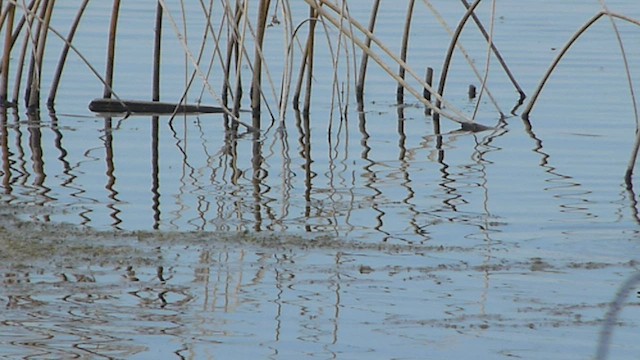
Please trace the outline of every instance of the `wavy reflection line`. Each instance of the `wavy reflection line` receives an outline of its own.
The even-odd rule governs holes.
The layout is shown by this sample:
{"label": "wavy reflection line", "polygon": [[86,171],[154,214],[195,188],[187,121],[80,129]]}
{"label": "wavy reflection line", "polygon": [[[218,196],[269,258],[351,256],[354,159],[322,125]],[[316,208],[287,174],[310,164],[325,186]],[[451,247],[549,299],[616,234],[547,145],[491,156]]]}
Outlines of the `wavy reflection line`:
{"label": "wavy reflection line", "polygon": [[300,135],[298,141],[300,145],[300,149],[299,153],[301,158],[305,160],[302,166],[305,176],[304,182],[305,186],[304,195],[305,204],[304,208],[305,228],[305,232],[312,232],[313,228],[310,224],[312,206],[311,205],[311,197],[313,185],[313,179],[318,175],[312,169],[313,160],[312,158],[311,133],[309,113],[305,112],[301,115],[300,111],[295,110],[295,114],[297,127]]}
{"label": "wavy reflection line", "polygon": [[[545,182],[554,185],[542,189],[548,191],[564,189],[582,189],[582,184],[576,181],[570,176],[562,174],[555,167],[550,164],[550,155],[543,151],[543,142],[534,132],[531,124],[528,119],[523,119],[525,130],[532,140],[534,140],[535,145],[532,151],[541,157],[539,166],[552,177],[545,179]],[[556,192],[553,197],[563,202],[559,207],[561,212],[568,213],[580,213],[590,218],[597,218],[597,215],[589,211],[588,207],[581,204],[589,204],[590,202],[586,196],[592,193],[590,190],[577,191],[572,194],[560,194]]]}
{"label": "wavy reflection line", "polygon": [[30,172],[26,169],[27,163],[25,152],[23,146],[23,142],[22,138],[23,136],[20,124],[19,114],[15,113],[15,124],[14,128],[16,135],[15,139],[16,157],[16,164],[17,168],[15,169],[17,173],[13,180],[13,184],[21,186],[23,188],[29,189],[30,187],[27,183],[30,176]]}
{"label": "wavy reflection line", "polygon": [[151,148],[152,182],[151,187],[152,199],[153,229],[156,230],[160,227],[161,216],[160,201],[161,199],[160,188],[159,145],[159,116],[152,116],[151,121],[152,125],[151,132]]}
{"label": "wavy reflection line", "polygon": [[111,226],[116,229],[120,230],[119,224],[123,222],[119,217],[121,210],[115,205],[121,201],[118,198],[119,193],[115,188],[117,179],[115,175],[115,166],[113,146],[113,138],[112,117],[106,117],[105,120],[103,142],[104,140],[106,169],[107,183],[104,188],[109,191],[108,198],[112,201],[107,204],[107,208],[111,210],[110,216],[113,220]]}
{"label": "wavy reflection line", "polygon": [[[54,144],[59,153],[58,159],[62,164],[62,168],[63,180],[60,184],[61,187],[69,190],[69,195],[74,198],[82,198],[80,195],[87,192],[80,187],[74,184],[74,181],[79,177],[73,173],[74,168],[68,160],[67,158],[69,154],[63,145],[64,135],[60,128],[59,121],[55,113],[51,111],[50,115],[51,123],[51,128],[55,136]],[[83,218],[83,222],[89,220]]]}
{"label": "wavy reflection line", "polygon": [[419,224],[419,219],[420,213],[417,209],[416,205],[412,200],[415,198],[416,194],[412,187],[412,181],[410,171],[410,163],[408,160],[408,152],[406,146],[406,140],[407,138],[405,128],[406,121],[403,102],[396,105],[397,109],[397,119],[398,147],[399,151],[398,158],[400,162],[399,170],[402,175],[402,181],[400,184],[406,191],[406,196],[402,199],[402,203],[404,203],[411,215],[409,223],[415,234],[422,238],[422,241],[426,241],[430,239],[428,232],[423,229]]}
{"label": "wavy reflection line", "polygon": [[371,198],[371,207],[377,214],[375,217],[376,221],[375,230],[383,234],[383,241],[388,241],[392,236],[390,233],[383,229],[383,219],[386,213],[379,208],[379,204],[377,204],[377,199],[383,194],[375,185],[377,178],[376,172],[372,168],[377,164],[369,158],[369,154],[372,148],[367,144],[370,137],[366,129],[366,118],[365,113],[361,111],[359,114],[359,128],[361,135],[361,139],[360,143],[362,148],[361,158],[367,163],[363,168],[366,180],[364,186],[374,192]]}
{"label": "wavy reflection line", "polygon": [[187,151],[188,147],[187,126],[187,120],[185,115],[183,118],[183,129],[184,133],[182,137],[179,137],[177,132],[174,126],[175,118],[169,122],[169,127],[171,131],[175,146],[182,155],[181,173],[179,180],[178,194],[176,194],[176,201],[177,209],[170,212],[173,216],[169,222],[175,229],[180,228],[179,221],[183,218],[190,208],[184,198],[189,193],[186,179],[189,175],[187,173],[189,168],[193,172],[193,167],[189,164]]}
{"label": "wavy reflection line", "polygon": [[6,107],[0,107],[0,147],[2,150],[2,182],[5,195],[11,195],[9,199],[3,200],[9,203],[13,200],[14,196],[12,195],[13,189],[11,185],[11,177],[12,173],[11,169],[13,161],[11,158],[13,154],[9,147],[9,138],[7,122],[7,111]]}

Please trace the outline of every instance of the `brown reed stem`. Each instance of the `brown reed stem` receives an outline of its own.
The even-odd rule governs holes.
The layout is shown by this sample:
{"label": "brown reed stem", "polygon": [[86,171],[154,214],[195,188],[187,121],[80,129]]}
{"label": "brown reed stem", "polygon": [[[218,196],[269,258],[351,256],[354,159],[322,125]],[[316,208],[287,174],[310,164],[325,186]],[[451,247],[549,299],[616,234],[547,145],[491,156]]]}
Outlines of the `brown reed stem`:
{"label": "brown reed stem", "polygon": [[55,0],[44,0],[41,6],[40,13],[36,30],[36,34],[34,42],[34,50],[31,58],[27,80],[29,85],[25,94],[25,100],[29,112],[35,112],[39,106],[40,89],[42,65],[49,24]]}
{"label": "brown reed stem", "polygon": [[111,98],[112,94],[113,82],[116,38],[120,4],[120,0],[114,0],[113,4],[109,34],[107,60],[105,78],[106,83],[104,89],[103,98]]}
{"label": "brown reed stem", "polygon": [[266,26],[270,0],[260,0],[258,12],[258,19],[256,31],[254,62],[251,96],[251,106],[253,118],[253,128],[260,129],[260,110],[262,66],[262,48]]}
{"label": "brown reed stem", "polygon": [[[401,60],[406,63],[408,47],[408,43],[410,34],[411,24],[415,0],[410,0],[407,11],[402,41],[402,45],[400,57]],[[396,96],[398,105],[399,104],[403,103],[404,97],[404,86],[398,82]],[[404,80],[405,78],[405,69],[403,66],[399,66],[399,77]]]}
{"label": "brown reed stem", "polygon": [[156,9],[155,34],[154,43],[153,66],[152,93],[152,101],[160,101],[160,76],[161,54],[162,28],[163,9],[161,3],[158,1]]}
{"label": "brown reed stem", "polygon": [[36,18],[35,13],[40,4],[40,0],[33,0],[27,9],[23,9],[24,13],[18,25],[14,31],[13,39],[14,43],[17,39],[25,23],[27,24],[27,33],[24,39],[22,48],[17,62],[18,66],[15,76],[15,80],[13,96],[11,101],[14,105],[18,104],[20,89],[22,82],[22,76],[26,62],[27,52],[30,43],[33,43],[34,48],[36,43],[33,28],[34,18]]}
{"label": "brown reed stem", "polygon": [[[309,6],[309,31],[306,43],[305,45],[304,56],[301,61],[296,89],[294,93],[292,103],[295,111],[299,109],[299,99],[302,89],[302,85],[306,73],[308,77],[306,87],[305,107],[309,110],[310,104],[311,81],[309,79],[312,75],[312,69],[307,70],[307,65],[312,68],[314,48],[315,31],[317,14],[313,7]],[[306,102],[308,98],[309,102]]]}
{"label": "brown reed stem", "polygon": [[9,3],[3,13],[6,14],[7,22],[4,27],[5,31],[5,40],[2,59],[2,65],[0,77],[0,107],[4,108],[7,104],[10,59],[10,55],[12,47],[12,32],[14,24],[15,10],[15,4]]}
{"label": "brown reed stem", "polygon": [[[469,18],[473,13],[475,9],[479,4],[482,0],[476,0],[467,10],[459,22],[457,27],[453,35],[445,58],[438,88],[438,93],[440,98],[443,96],[449,69],[455,47],[462,32]],[[433,116],[434,121],[439,121],[440,114],[436,111]],[[436,108],[440,110],[442,103],[439,98],[436,102]]]}
{"label": "brown reed stem", "polygon": [[[356,84],[356,96],[359,110],[362,111],[364,106],[364,85],[366,74],[369,54],[365,51],[362,56],[359,75],[358,80]],[[374,32],[379,6],[380,0],[375,0],[372,9],[368,29],[370,33]],[[365,46],[369,49],[372,41],[370,37],[365,37]]]}
{"label": "brown reed stem", "polygon": [[75,35],[76,31],[87,5],[90,0],[84,0],[80,6],[78,12],[70,29],[67,37],[66,42],[61,53],[51,87],[47,103],[48,107],[52,108],[54,104],[62,73],[67,59],[71,44]]}

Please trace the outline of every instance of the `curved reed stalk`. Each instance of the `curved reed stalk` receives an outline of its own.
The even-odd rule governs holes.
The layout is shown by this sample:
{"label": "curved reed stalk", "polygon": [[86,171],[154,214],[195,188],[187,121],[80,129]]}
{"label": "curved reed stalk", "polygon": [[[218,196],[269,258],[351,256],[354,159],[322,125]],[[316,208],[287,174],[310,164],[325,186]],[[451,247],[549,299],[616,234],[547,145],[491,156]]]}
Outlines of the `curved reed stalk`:
{"label": "curved reed stalk", "polygon": [[[401,52],[400,59],[405,62],[407,57],[409,36],[410,35],[411,23],[412,19],[415,0],[410,0],[408,5],[403,34]],[[404,95],[404,87],[400,84],[398,84],[396,94],[396,99],[399,104],[403,103]],[[404,79],[405,77],[405,72],[404,68],[400,65],[398,76]]]}
{"label": "curved reed stalk", "polygon": [[111,21],[109,33],[108,48],[105,78],[106,82],[103,94],[103,98],[111,98],[112,94],[111,90],[113,86],[113,75],[115,56],[115,48],[117,28],[119,14],[120,0],[114,0],[111,17]]}
{"label": "curved reed stalk", "polygon": [[[520,86],[515,77],[510,70],[500,52],[493,42],[494,41],[490,41],[490,37],[485,28],[475,13],[473,13],[472,18],[474,22],[487,42],[490,43],[490,47],[496,58],[509,78],[513,85],[516,89],[520,96],[520,102],[524,101],[526,95]],[[467,10],[470,6],[469,2],[466,0],[461,0]]]}
{"label": "curved reed stalk", "polygon": [[270,2],[270,0],[260,0],[259,7],[255,43],[254,65],[251,96],[251,106],[253,118],[253,127],[260,129],[260,110],[261,88],[261,81],[263,58],[262,53],[262,49],[267,20],[268,13]]}
{"label": "curved reed stalk", "polygon": [[308,114],[310,107],[310,103],[312,84],[313,67],[314,63],[315,33],[315,28],[317,23],[316,19],[317,15],[313,7],[309,7],[309,27],[308,34],[303,56],[299,70],[298,79],[293,97],[293,105],[295,110],[298,110],[299,99],[302,89],[302,85],[306,72],[305,97],[303,111]]}
{"label": "curved reed stalk", "polygon": [[[378,63],[381,68],[396,81],[402,83],[405,88],[419,101],[444,117],[456,122],[463,124],[471,123],[471,120],[447,101],[442,98],[432,87],[427,84],[404,62],[398,58],[374,35],[365,28],[355,19],[349,18],[349,22],[380,48],[381,50],[397,64],[404,67],[407,73],[422,86],[432,93],[436,99],[440,101],[451,113],[445,112],[441,109],[435,107],[432,103],[428,101],[417,91],[409,84],[398,76],[386,63],[361,40],[357,38],[352,34],[339,27],[339,21],[329,14],[325,7],[321,8],[311,0],[304,0],[309,4],[313,5],[323,19],[326,19],[342,32],[363,51],[367,52],[368,56]],[[323,0],[324,4],[333,11],[338,12],[334,4]]]}
{"label": "curved reed stalk", "polygon": [[[158,0],[162,6],[165,13],[166,17],[175,33],[177,34],[177,38],[189,60],[194,67],[210,95],[221,105],[222,101],[210,84],[201,68],[198,64],[197,60],[187,45],[184,39],[180,34],[180,31],[174,18],[168,10],[165,0]],[[253,131],[259,130],[250,125],[243,122],[229,110],[226,106],[222,106],[222,109],[226,115],[238,124],[245,126],[248,130]],[[239,65],[238,70],[239,72]]]}
{"label": "curved reed stalk", "polygon": [[[356,85],[356,96],[358,104],[359,110],[362,110],[363,105],[364,101],[364,85],[366,74],[369,55],[367,51],[364,51],[362,56],[359,76]],[[378,12],[380,0],[375,0],[373,4],[369,23],[368,28],[368,32],[372,34],[374,30]],[[372,40],[372,37],[367,36],[364,43],[367,48],[370,48]],[[325,1],[321,1],[321,3],[325,3]]]}
{"label": "curved reed stalk", "polygon": [[[480,83],[483,77],[481,73],[478,69],[473,60],[467,51],[462,44],[456,40],[455,45],[461,53],[468,64],[470,68]],[[425,5],[434,15],[443,28],[450,34],[453,39],[454,36],[454,30],[451,30],[442,16],[433,5],[429,2],[425,2]],[[501,112],[497,102],[489,90],[490,89],[485,89],[487,95],[496,109],[497,111]],[[437,125],[438,121],[435,121],[433,125]]]}
{"label": "curved reed stalk", "polygon": [[608,13],[605,11],[601,11],[595,15],[582,26],[570,39],[561,50],[550,66],[532,95],[521,116],[524,119],[528,119],[531,112],[536,103],[539,96],[551,75],[564,56],[575,42],[595,23],[605,15],[608,15],[631,23],[640,26],[640,21],[628,17],[617,13]]}
{"label": "curved reed stalk", "polygon": [[0,107],[6,107],[7,103],[10,57],[12,46],[12,32],[14,24],[15,10],[15,4],[9,3],[3,12],[3,16],[6,20],[6,24],[2,23],[5,29],[5,40],[2,58],[2,63],[0,73]]}
{"label": "curved reed stalk", "polygon": [[[439,97],[436,103],[436,108],[440,109],[442,105],[442,99],[444,92],[449,69],[455,48],[461,34],[468,20],[474,12],[475,8],[480,4],[481,0],[476,0],[467,10],[459,22],[453,35],[447,53],[440,76],[440,81],[438,85],[438,93]],[[488,95],[502,116],[503,114],[496,102],[487,90],[487,97]],[[434,115],[434,122],[439,122],[439,114],[437,111]]]}
{"label": "curved reed stalk", "polygon": [[35,111],[39,108],[40,90],[42,67],[49,25],[55,3],[55,0],[45,0],[41,8],[41,17],[43,21],[39,22],[36,31],[35,46],[30,63],[28,79],[29,83],[29,86],[25,95],[25,100],[29,112]]}
{"label": "curved reed stalk", "polygon": [[[18,67],[16,73],[14,91],[12,103],[17,105],[20,91],[20,86],[22,83],[22,76],[26,60],[27,53],[30,42],[33,48],[36,48],[37,41],[33,29],[34,19],[41,19],[36,15],[36,10],[40,4],[40,0],[34,0],[26,9],[23,4],[21,8],[24,13],[21,20],[14,33],[14,42],[18,37],[20,32],[25,23],[27,24],[26,33],[18,62]],[[29,79],[31,78],[31,74],[29,74]]]}
{"label": "curved reed stalk", "polygon": [[53,107],[55,99],[64,67],[69,51],[69,44],[71,44],[75,35],[78,26],[89,1],[90,0],[83,0],[83,3],[79,7],[78,12],[72,24],[67,37],[66,42],[61,53],[51,87],[47,103],[50,108]]}
{"label": "curved reed stalk", "polygon": [[480,92],[477,99],[472,117],[472,119],[475,119],[481,103],[482,97],[485,91],[487,84],[490,69],[492,48],[494,47],[493,38],[493,34],[495,22],[496,8],[496,0],[492,0],[492,5],[490,23],[490,30],[488,36],[488,46],[485,64],[485,74],[481,83]]}

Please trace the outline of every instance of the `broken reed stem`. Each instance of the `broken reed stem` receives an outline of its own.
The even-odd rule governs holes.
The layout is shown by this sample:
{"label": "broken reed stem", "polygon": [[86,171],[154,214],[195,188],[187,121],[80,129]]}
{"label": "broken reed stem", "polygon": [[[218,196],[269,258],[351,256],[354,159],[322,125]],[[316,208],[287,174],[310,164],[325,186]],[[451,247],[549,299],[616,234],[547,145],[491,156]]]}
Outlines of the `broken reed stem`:
{"label": "broken reed stem", "polygon": [[[515,88],[518,92],[520,96],[520,101],[523,101],[526,95],[513,75],[505,61],[500,52],[493,42],[490,42],[491,49]],[[471,15],[474,22],[484,37],[489,43],[489,35],[486,30],[484,26],[480,21],[476,14],[474,13]],[[465,0],[461,0],[463,4],[468,11],[470,4]]]}
{"label": "broken reed stem", "polygon": [[[359,110],[362,111],[364,104],[364,86],[367,68],[369,54],[365,51],[364,51],[362,56],[359,75],[356,85],[356,96]],[[378,12],[380,0],[375,0],[372,9],[368,29],[370,33],[374,32],[376,20]],[[367,48],[370,48],[372,40],[371,37],[367,36],[364,43]]]}
{"label": "broken reed stem", "polygon": [[15,4],[9,3],[3,13],[6,14],[6,24],[4,24],[5,34],[5,40],[3,52],[1,73],[0,76],[0,107],[4,108],[8,105],[7,101],[8,97],[8,87],[9,75],[10,57],[12,46],[12,32],[14,24],[15,12]]}
{"label": "broken reed stem", "polygon": [[[528,119],[531,112],[540,94],[551,75],[563,57],[582,34],[607,13],[605,11],[601,11],[585,23],[570,39],[565,45],[554,60],[543,77],[538,86],[532,95],[531,98],[521,116],[524,119]],[[640,26],[640,21],[615,13],[608,13],[608,15],[631,23]]]}
{"label": "broken reed stem", "polygon": [[[476,0],[467,10],[459,22],[457,27],[452,37],[443,66],[442,71],[440,75],[440,79],[438,89],[438,94],[441,98],[443,96],[449,69],[455,47],[467,21],[481,1],[482,0]],[[436,104],[436,109],[441,109],[442,103],[440,99],[437,99]],[[439,121],[440,114],[437,112],[433,115],[434,121]]]}
{"label": "broken reed stem", "polygon": [[260,111],[261,89],[262,57],[262,47],[266,28],[267,18],[270,2],[270,0],[260,0],[258,12],[258,19],[256,31],[255,48],[253,74],[251,96],[251,105],[253,120],[253,128],[260,129]]}
{"label": "broken reed stem", "polygon": [[76,31],[87,5],[90,0],[84,0],[80,6],[77,14],[71,27],[59,59],[56,71],[54,76],[49,95],[47,102],[48,107],[52,108],[54,104],[62,73],[64,68],[71,44],[75,35]]}
{"label": "broken reed stem", "polygon": [[152,96],[152,101],[156,101],[156,102],[160,100],[160,76],[161,54],[162,26],[163,10],[162,6],[159,1],[156,8],[155,31],[154,45],[153,62]]}
{"label": "broken reed stem", "polygon": [[[411,24],[415,0],[410,0],[408,5],[403,35],[402,42],[402,46],[401,50],[400,59],[404,62],[406,62],[408,49],[408,43],[410,34]],[[404,99],[404,86],[399,82],[397,86],[396,98],[398,104],[402,104]],[[398,76],[404,80],[405,78],[405,68],[399,65],[399,71]]]}
{"label": "broken reed stem", "polygon": [[113,80],[113,75],[115,56],[115,48],[116,38],[120,4],[120,0],[114,0],[111,17],[111,20],[109,33],[108,48],[106,69],[105,78],[106,83],[104,89],[103,98],[111,98],[112,94]]}

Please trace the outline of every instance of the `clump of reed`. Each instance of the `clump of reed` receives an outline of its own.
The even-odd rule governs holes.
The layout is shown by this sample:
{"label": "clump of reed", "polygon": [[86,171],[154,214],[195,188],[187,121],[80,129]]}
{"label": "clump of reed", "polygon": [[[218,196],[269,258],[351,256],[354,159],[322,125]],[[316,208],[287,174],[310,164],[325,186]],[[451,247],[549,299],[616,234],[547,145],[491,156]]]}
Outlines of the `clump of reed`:
{"label": "clump of reed", "polygon": [[[371,60],[396,82],[396,101],[402,105],[407,94],[424,105],[426,115],[433,115],[434,133],[440,134],[440,118],[452,120],[468,130],[481,130],[487,128],[474,122],[482,99],[486,97],[495,108],[496,118],[503,120],[505,114],[487,85],[490,63],[494,58],[511,82],[518,97],[512,115],[524,102],[526,95],[493,40],[493,31],[496,15],[496,1],[492,0],[489,23],[481,21],[476,12],[482,1],[459,1],[465,12],[451,32],[449,45],[441,69],[434,70],[429,64],[409,65],[408,58],[411,29],[417,13],[415,0],[408,0],[399,53],[394,53],[374,32],[381,1],[373,0],[367,26],[352,14],[349,1],[304,0],[309,9],[307,18],[294,20],[289,1],[269,1],[224,0],[219,3],[200,1],[197,13],[184,14],[185,2],[181,0],[178,11],[175,3],[159,0],[155,3],[156,19],[154,32],[153,75],[151,101],[160,101],[160,95],[163,28],[169,26],[180,44],[191,71],[180,99],[171,99],[182,104],[198,78],[201,85],[200,93],[208,93],[225,114],[233,129],[241,125],[252,131],[260,131],[264,117],[283,122],[290,107],[308,115],[312,104],[315,50],[319,34],[324,36],[334,63],[335,72],[332,77],[335,99],[342,114],[350,102],[350,81],[342,92],[337,68],[340,61],[353,62],[353,71],[347,66],[347,77],[353,81],[358,109],[363,112],[365,106],[366,78]],[[80,58],[104,87],[102,98],[122,101],[113,82],[117,52],[118,27],[120,23],[121,1],[113,0],[110,25],[105,38],[105,72],[97,70],[73,44],[87,7],[92,5],[89,0],[79,2],[76,15],[66,32],[52,27],[51,22],[57,4],[55,0],[0,1],[0,34],[5,34],[0,71],[0,106],[18,107],[21,95],[27,111],[33,113],[39,111],[42,89],[48,89],[47,106],[53,111],[66,62],[71,53]],[[608,10],[605,2],[601,0],[602,9],[570,38],[546,72],[522,113],[522,118],[530,126],[530,114],[550,76],[570,48],[591,25],[604,18],[610,19],[617,35],[628,76],[637,123],[640,124],[633,86],[623,44],[616,27],[616,20],[640,25],[639,21]],[[451,62],[457,49],[464,55],[480,86],[473,114],[467,114],[446,98],[445,93]],[[472,23],[487,43],[485,69],[477,69],[471,57],[462,47],[460,36]],[[276,25],[282,33],[281,74],[272,73],[272,59],[268,59],[263,50],[267,29]],[[200,46],[197,51],[192,50],[183,23],[192,17],[201,17],[207,23],[203,32],[197,36]],[[43,69],[45,49],[53,43],[51,36],[58,38],[62,48],[56,69]],[[252,117],[250,124],[240,120],[244,90],[249,87],[249,105]],[[639,130],[625,178],[629,187],[640,144]],[[42,72],[54,70],[53,81],[48,87],[42,84]],[[439,15],[429,1],[423,1],[424,6],[438,19]],[[212,74],[219,74],[220,84],[212,83]],[[295,78],[294,74],[296,58],[300,60]],[[207,57],[205,51],[211,51],[214,55]],[[359,66],[354,59],[360,55]],[[439,80],[433,85],[434,75]]]}

